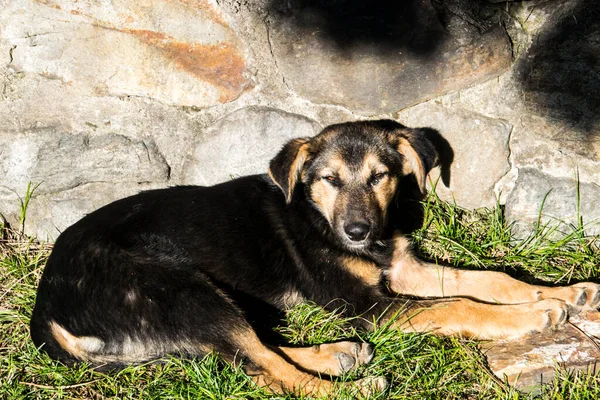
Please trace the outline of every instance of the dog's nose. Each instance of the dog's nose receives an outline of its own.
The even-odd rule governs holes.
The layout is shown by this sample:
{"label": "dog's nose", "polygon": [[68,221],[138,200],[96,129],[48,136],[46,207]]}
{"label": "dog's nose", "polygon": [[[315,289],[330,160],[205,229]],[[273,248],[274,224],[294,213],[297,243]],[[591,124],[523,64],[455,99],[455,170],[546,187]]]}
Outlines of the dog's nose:
{"label": "dog's nose", "polygon": [[344,225],[345,232],[349,238],[353,241],[361,241],[365,239],[368,235],[370,230],[370,225],[365,223],[359,222],[355,222]]}

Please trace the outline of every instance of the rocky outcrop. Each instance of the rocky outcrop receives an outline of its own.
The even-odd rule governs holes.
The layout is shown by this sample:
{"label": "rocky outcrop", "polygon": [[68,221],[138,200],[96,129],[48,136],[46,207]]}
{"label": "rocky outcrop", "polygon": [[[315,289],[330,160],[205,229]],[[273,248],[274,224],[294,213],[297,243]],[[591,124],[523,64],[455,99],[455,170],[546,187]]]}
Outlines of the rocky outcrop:
{"label": "rocky outcrop", "polygon": [[4,177],[2,190],[18,191],[24,178],[40,183],[36,194],[56,193],[90,183],[103,182],[119,183],[126,182],[166,182],[169,177],[169,167],[151,140],[133,140],[121,135],[104,135],[94,136],[83,134],[61,134],[46,128],[34,131],[6,136],[0,139],[0,172]]}
{"label": "rocky outcrop", "polygon": [[[552,237],[559,237],[570,233],[575,229],[580,229],[589,235],[600,235],[600,224],[596,221],[582,217],[592,215],[598,212],[598,199],[600,199],[600,186],[592,183],[581,183],[574,179],[567,179],[545,174],[537,169],[520,168],[516,182],[506,202],[511,205],[506,209],[506,217],[509,221],[513,221],[513,233],[518,236],[525,236],[539,223],[557,230]],[[533,205],[540,205],[537,209]]]}

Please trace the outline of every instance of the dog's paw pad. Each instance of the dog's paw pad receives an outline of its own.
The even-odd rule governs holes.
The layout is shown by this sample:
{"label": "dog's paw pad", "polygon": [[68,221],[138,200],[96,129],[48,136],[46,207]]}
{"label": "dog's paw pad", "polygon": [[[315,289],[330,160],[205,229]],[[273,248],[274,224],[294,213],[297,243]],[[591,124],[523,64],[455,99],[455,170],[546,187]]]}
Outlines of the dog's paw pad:
{"label": "dog's paw pad", "polygon": [[577,305],[585,309],[597,309],[600,305],[600,285],[594,283],[586,282],[582,282],[584,283],[579,283],[572,286],[573,287],[581,290],[582,293],[577,300]]}
{"label": "dog's paw pad", "polygon": [[361,394],[367,397],[379,394],[387,389],[388,385],[387,379],[383,377],[367,377],[362,379],[355,381],[355,384],[358,385]]}

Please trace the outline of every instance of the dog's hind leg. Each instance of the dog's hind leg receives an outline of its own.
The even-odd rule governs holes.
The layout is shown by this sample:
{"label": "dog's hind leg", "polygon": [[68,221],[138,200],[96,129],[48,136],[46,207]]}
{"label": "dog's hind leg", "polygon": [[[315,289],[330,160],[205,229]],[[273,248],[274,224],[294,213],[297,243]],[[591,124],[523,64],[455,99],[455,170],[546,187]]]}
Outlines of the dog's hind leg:
{"label": "dog's hind leg", "polygon": [[273,350],[280,354],[293,364],[301,369],[312,373],[338,376],[368,363],[373,358],[374,352],[372,345],[365,343],[359,343],[347,341],[322,344],[308,347],[274,347]]}
{"label": "dog's hind leg", "polygon": [[[235,346],[240,350],[236,357],[242,356],[246,361],[244,367],[246,371],[258,385],[263,386],[276,393],[293,393],[297,395],[322,396],[333,397],[337,391],[345,389],[352,393],[367,396],[381,392],[386,388],[387,384],[384,378],[376,377],[370,377],[347,383],[336,383],[321,379],[314,375],[302,371],[275,351],[261,343],[254,331],[249,328],[236,332],[234,337],[237,342]],[[296,349],[286,348],[277,348],[288,358],[297,361],[302,360],[297,364],[310,367],[311,361],[320,368],[325,367],[319,359],[319,355],[311,348]],[[325,345],[325,352],[335,356],[334,348],[348,350],[346,342],[338,346],[335,344]],[[333,361],[331,357],[323,357],[331,363]]]}

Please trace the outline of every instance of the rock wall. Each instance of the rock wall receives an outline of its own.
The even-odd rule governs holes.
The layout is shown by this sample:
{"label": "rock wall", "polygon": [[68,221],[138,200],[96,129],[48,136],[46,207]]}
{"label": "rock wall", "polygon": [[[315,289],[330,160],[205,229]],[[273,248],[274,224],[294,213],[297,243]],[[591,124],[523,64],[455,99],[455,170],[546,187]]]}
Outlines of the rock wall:
{"label": "rock wall", "polygon": [[269,158],[291,137],[312,135],[330,123],[366,118],[393,118],[408,125],[435,127],[450,144],[454,155],[447,186],[438,182],[437,193],[466,207],[495,206],[498,196],[520,236],[530,230],[544,199],[547,215],[573,224],[581,213],[590,233],[599,233],[600,195],[600,127],[597,110],[600,103],[600,5],[592,0],[510,1],[415,0],[366,2],[354,0],[319,1],[297,0],[170,0],[136,1],[0,0],[0,214],[12,224],[18,225],[20,203],[30,182],[35,186],[25,222],[26,232],[50,240],[86,213],[113,200],[145,189],[182,184],[211,184],[244,174],[265,172]]}

